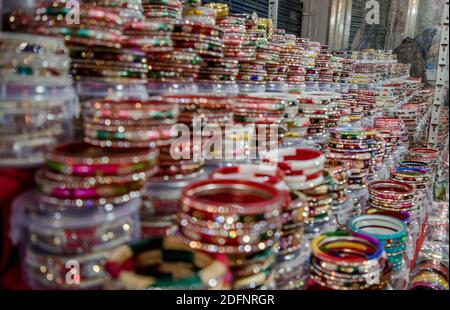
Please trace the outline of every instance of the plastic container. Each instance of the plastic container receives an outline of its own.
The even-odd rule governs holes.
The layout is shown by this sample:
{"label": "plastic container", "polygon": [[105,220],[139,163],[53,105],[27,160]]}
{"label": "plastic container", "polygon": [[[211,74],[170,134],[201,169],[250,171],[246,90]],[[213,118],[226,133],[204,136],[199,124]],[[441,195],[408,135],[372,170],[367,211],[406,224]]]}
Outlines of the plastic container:
{"label": "plastic container", "polygon": [[122,84],[101,82],[85,81],[80,81],[75,84],[76,90],[80,97],[80,100],[93,99],[91,98],[114,99],[120,99],[124,98],[135,99],[141,99],[143,100],[148,98],[147,90],[145,85],[141,84]]}
{"label": "plastic container", "polygon": [[46,289],[58,290],[65,289],[80,289],[84,290],[89,289],[102,289],[104,283],[107,279],[107,274],[104,266],[109,256],[109,252],[101,252],[82,255],[55,256],[31,247],[25,250],[24,257],[22,264],[22,271],[24,279],[30,288],[39,290]]}
{"label": "plastic container", "polygon": [[146,86],[146,90],[148,95],[173,94],[194,94],[199,91],[198,87],[199,86],[192,82],[181,82],[177,83],[173,82],[165,82],[165,83],[149,81]]}
{"label": "plastic container", "polygon": [[19,196],[13,203],[11,219],[10,237],[14,245],[19,245],[23,250],[32,247],[48,253],[63,255],[96,252],[107,250],[128,242],[137,238],[140,232],[139,223],[139,215],[140,199],[135,199],[125,204],[117,206],[108,212],[103,209],[96,210],[82,209],[70,211],[56,212],[50,210],[42,211],[38,208],[38,192],[30,191]]}
{"label": "plastic container", "polygon": [[259,84],[254,83],[242,82],[238,81],[239,91],[241,93],[246,93],[261,92],[265,92],[266,90],[266,84],[264,83],[257,83]]}
{"label": "plastic container", "polygon": [[226,94],[231,95],[237,95],[239,92],[239,86],[235,83],[224,83],[216,82],[210,81],[212,82],[197,82],[199,92],[208,93]]}
{"label": "plastic container", "polygon": [[283,93],[287,92],[289,88],[286,82],[282,82],[270,81],[271,82],[266,82],[266,92],[279,92]]}
{"label": "plastic container", "polygon": [[45,154],[48,148],[62,141],[73,137],[73,126],[72,121],[75,116],[79,115],[80,110],[77,96],[72,86],[61,86],[33,85],[18,83],[0,83],[0,109],[1,127],[0,139],[3,143],[0,153],[0,166],[27,168],[35,167],[45,162]]}
{"label": "plastic container", "polygon": [[180,205],[181,192],[184,187],[194,182],[205,179],[207,175],[203,169],[202,171],[193,177],[181,180],[165,181],[157,181],[153,179],[150,179],[145,186],[142,198],[141,215],[143,218],[165,216],[178,212]]}

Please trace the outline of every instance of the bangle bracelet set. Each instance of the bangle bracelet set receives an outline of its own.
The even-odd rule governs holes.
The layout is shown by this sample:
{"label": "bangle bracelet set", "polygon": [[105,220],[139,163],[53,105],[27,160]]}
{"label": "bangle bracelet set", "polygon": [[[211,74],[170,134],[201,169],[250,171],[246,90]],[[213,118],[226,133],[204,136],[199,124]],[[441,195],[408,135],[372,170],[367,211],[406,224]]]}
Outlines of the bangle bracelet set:
{"label": "bangle bracelet set", "polygon": [[[120,83],[145,83],[148,73],[147,61],[145,53],[147,48],[152,49],[160,48],[172,43],[167,39],[147,41],[138,41],[139,35],[135,33],[131,36],[124,36],[124,32],[128,31],[129,27],[124,25],[125,20],[121,15],[125,12],[130,12],[129,8],[123,7],[119,9],[109,5],[100,5],[84,4],[80,6],[80,23],[67,24],[64,20],[68,17],[69,11],[65,6],[64,2],[57,1],[51,6],[45,3],[36,9],[36,14],[33,26],[34,33],[63,37],[71,50],[72,59],[70,72],[75,80]],[[123,55],[127,54],[128,58],[121,56],[123,47],[125,48]],[[126,48],[132,45],[137,48]]]}
{"label": "bangle bracelet set", "polygon": [[3,56],[0,62],[1,82],[20,83],[26,82],[31,84],[69,86],[72,84],[69,74],[70,59],[68,56],[68,52],[62,40],[37,36],[39,37],[22,34],[4,33],[0,33],[0,48]]}
{"label": "bangle bracelet set", "polygon": [[51,205],[56,209],[63,208],[87,208],[103,206],[109,203],[121,203],[139,197],[144,182],[148,177],[157,172],[157,151],[153,149],[101,149],[82,143],[73,143],[59,146],[48,152],[46,168],[41,169],[36,176],[38,188],[42,195],[41,200]]}
{"label": "bangle bracelet set", "polygon": [[95,139],[94,146],[98,141],[102,147],[102,142],[108,146],[149,147],[170,144],[174,137],[171,137],[171,125],[175,123],[178,115],[178,106],[169,103],[160,97],[152,97],[145,101],[137,100],[96,100],[84,103],[83,108],[84,120],[83,124],[86,141],[92,143]]}
{"label": "bangle bracelet set", "polygon": [[[255,288],[268,285],[274,281],[273,275],[275,260],[266,264],[267,268],[255,268],[256,272],[249,273],[244,270],[253,270],[243,261],[252,261],[251,257],[261,253],[265,253],[275,246],[281,224],[279,217],[283,201],[283,194],[271,185],[235,179],[212,179],[193,183],[183,189],[182,207],[179,217],[182,237],[189,246],[197,250],[201,250],[212,253],[220,253],[227,254],[231,261],[239,260],[241,264],[232,269],[233,279],[232,288]],[[210,227],[218,227],[213,229],[207,229],[208,235],[196,234],[197,229],[194,225],[196,217]],[[269,219],[271,217],[278,218],[273,231],[269,229],[270,225],[261,225],[264,218]],[[270,251],[269,255],[274,257],[275,253]],[[244,276],[239,278],[239,274]],[[261,263],[257,265],[261,267]]]}
{"label": "bangle bracelet set", "polygon": [[332,127],[337,125],[335,117],[336,117],[337,107],[337,101],[340,96],[336,93],[328,92],[309,92],[299,96],[299,114],[300,116],[309,118],[311,124],[308,128],[309,134],[313,136],[315,135],[324,133],[325,129]]}
{"label": "bangle bracelet set", "polygon": [[449,210],[448,203],[442,202],[433,206],[428,215],[425,232],[424,240],[421,248],[417,256],[413,270],[411,271],[410,284],[409,288],[415,290],[449,290],[449,276],[448,243],[448,214]]}
{"label": "bangle bracelet set", "polygon": [[79,277],[79,284],[76,284],[76,288],[81,289],[102,289],[104,283],[107,278],[107,273],[104,266],[108,256],[108,252],[101,252],[85,254],[57,255],[52,255],[35,248],[30,247],[26,249],[23,265],[24,267],[24,277],[29,287],[40,290],[45,289],[58,290],[73,289],[75,285],[66,281],[66,277],[68,269],[66,264],[71,261],[76,261],[79,265],[79,270],[74,277]]}
{"label": "bangle bracelet set", "polygon": [[163,97],[164,99],[171,103],[179,106],[180,111],[179,122],[185,124],[190,127],[194,126],[194,121],[199,121],[202,128],[207,125],[220,126],[221,129],[232,121],[233,114],[232,101],[229,97],[197,94],[193,95],[184,94],[182,95],[168,95]]}
{"label": "bangle bracelet set", "polygon": [[434,149],[420,148],[413,148],[409,150],[407,157],[408,161],[413,161],[424,162],[428,164],[433,171],[437,165],[439,158],[439,153],[438,151]]}
{"label": "bangle bracelet set", "polygon": [[324,170],[325,157],[318,151],[312,149],[292,148],[282,148],[273,153],[269,152],[265,155],[268,161],[276,162],[280,169],[284,171],[285,176],[285,180],[291,192],[291,205],[296,206],[297,202],[301,202],[305,207],[305,214],[304,225],[305,233],[309,233],[319,231],[328,223],[330,214],[330,204],[331,200],[328,195],[328,189],[324,182]]}
{"label": "bangle bracelet set", "polygon": [[0,166],[19,167],[34,167],[44,162],[46,150],[61,141],[63,137],[72,138],[72,127],[70,123],[76,109],[75,104],[77,100],[68,71],[70,64],[70,59],[63,40],[31,35],[3,32],[0,36],[0,50],[4,56],[0,62],[0,81],[1,87],[0,112]]}
{"label": "bangle bracelet set", "polygon": [[181,193],[183,188],[194,182],[205,179],[207,175],[203,169],[198,170],[198,171],[183,175],[178,175],[179,178],[165,179],[157,176],[150,178],[144,187],[142,198],[142,202],[140,214],[141,216],[141,236],[145,238],[164,237],[169,235],[173,235],[178,231],[178,227],[176,219],[176,215],[181,206]]}
{"label": "bangle bracelet set", "polygon": [[283,203],[281,213],[282,223],[279,240],[280,246],[277,258],[277,262],[283,262],[294,259],[300,254],[303,238],[303,224],[307,209],[306,198],[300,194],[292,203],[289,194],[289,189],[284,180],[284,174],[280,169],[273,165],[265,164],[260,164],[252,164],[219,168],[214,171],[210,176],[214,179],[243,179],[271,185],[283,192],[285,196],[285,203]]}
{"label": "bangle bracelet set", "polygon": [[182,13],[182,4],[178,1],[151,1],[144,0],[142,3],[143,12],[146,18],[150,20],[159,19],[163,18],[168,22],[172,24],[178,19],[181,19]]}
{"label": "bangle bracelet set", "polygon": [[414,187],[406,183],[388,180],[380,180],[369,183],[368,188],[369,196],[368,205],[371,207],[384,210],[401,211],[406,211],[415,214],[417,211],[418,206],[416,204]]}
{"label": "bangle bracelet set", "polygon": [[360,233],[367,234],[378,239],[382,244],[387,255],[388,260],[392,265],[393,271],[401,270],[406,248],[407,236],[407,229],[405,224],[401,221],[392,217],[383,215],[362,215],[351,218],[348,225],[349,231]]}
{"label": "bangle bracelet set", "polygon": [[336,232],[332,233],[326,233],[318,236],[312,240],[311,245],[312,252],[310,266],[311,278],[315,284],[330,289],[338,290],[385,289],[390,280],[391,268],[391,264],[382,258],[383,246],[377,239],[365,234],[355,233]]}
{"label": "bangle bracelet set", "polygon": [[180,237],[170,237],[146,239],[127,245],[123,245],[112,252],[106,264],[105,268],[113,280],[111,284],[112,288],[117,289],[225,289],[229,286],[229,272],[225,257],[221,255],[213,255],[192,249],[185,245]]}
{"label": "bangle bracelet set", "polygon": [[328,187],[329,195],[333,198],[330,205],[332,214],[336,217],[338,223],[346,223],[350,217],[353,211],[351,205],[347,196],[347,191],[349,184],[350,171],[347,164],[343,162],[329,159],[327,158],[324,165],[325,183]]}

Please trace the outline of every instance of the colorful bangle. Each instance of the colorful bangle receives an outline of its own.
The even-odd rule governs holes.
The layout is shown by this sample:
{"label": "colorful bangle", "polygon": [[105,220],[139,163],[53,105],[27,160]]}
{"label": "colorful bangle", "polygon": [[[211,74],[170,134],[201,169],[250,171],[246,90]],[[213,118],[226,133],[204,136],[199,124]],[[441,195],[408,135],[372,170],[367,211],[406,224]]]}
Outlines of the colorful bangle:
{"label": "colorful bangle", "polygon": [[[212,289],[223,286],[228,273],[227,265],[224,263],[225,259],[221,257],[214,257],[205,253],[191,250],[188,246],[184,245],[181,239],[177,237],[166,237],[161,239],[150,239],[141,241],[127,246],[123,246],[112,252],[105,268],[115,280],[117,286],[127,289],[205,289]],[[146,275],[153,269],[155,265],[159,265],[160,272],[169,272],[173,277],[160,277],[157,273],[153,276]],[[173,265],[173,263],[181,263],[193,267],[189,267],[190,272],[184,273],[180,268]],[[130,261],[134,263],[131,266]]]}

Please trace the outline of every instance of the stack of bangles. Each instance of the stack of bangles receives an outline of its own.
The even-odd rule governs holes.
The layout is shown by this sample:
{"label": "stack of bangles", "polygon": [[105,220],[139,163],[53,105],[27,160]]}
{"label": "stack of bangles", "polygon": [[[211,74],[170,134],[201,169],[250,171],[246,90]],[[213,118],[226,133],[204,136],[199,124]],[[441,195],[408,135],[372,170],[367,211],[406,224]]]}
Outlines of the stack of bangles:
{"label": "stack of bangles", "polygon": [[305,251],[308,241],[304,236],[304,232],[305,218],[310,215],[309,212],[307,197],[300,192],[290,192],[291,201],[287,208],[282,213],[282,228],[280,238],[280,248],[278,253],[277,266],[277,289],[291,289],[300,287],[307,273],[307,266],[308,256]]}
{"label": "stack of bangles", "polygon": [[145,239],[138,242],[122,246],[112,252],[105,266],[111,280],[105,283],[105,288],[114,289],[140,290],[147,289],[183,290],[224,289],[229,288],[230,280],[227,259],[223,255],[211,254],[189,248],[180,237],[169,236],[162,238]]}
{"label": "stack of bangles", "polygon": [[70,61],[67,48],[62,39],[14,33],[2,32],[0,36],[0,52],[2,56],[0,62],[0,166],[17,167],[30,167],[42,164],[45,160],[45,153],[47,149],[60,142],[65,138],[71,138],[73,135],[71,123],[74,114],[77,97],[69,75]]}
{"label": "stack of bangles", "polygon": [[431,185],[431,177],[430,172],[425,169],[408,167],[401,167],[401,166],[391,170],[390,175],[391,180],[397,181],[409,184],[413,186],[419,199],[420,198],[420,194],[428,191]]}
{"label": "stack of bangles", "polygon": [[408,153],[407,158],[410,162],[411,161],[423,162],[428,164],[432,170],[436,167],[439,159],[439,151],[434,149],[420,148],[411,148]]}
{"label": "stack of bangles", "polygon": [[18,235],[26,246],[57,255],[82,254],[105,251],[135,239],[139,234],[139,213],[140,201],[135,199],[123,204],[116,208],[101,210],[65,210],[61,212],[57,212],[41,204],[39,194],[32,190],[20,196],[14,202],[15,210],[12,216],[12,221],[16,226],[13,231],[15,241]]}
{"label": "stack of bangles", "polygon": [[434,258],[422,257],[421,259],[420,256],[412,272],[409,290],[436,290],[449,291],[449,275],[448,256],[447,261]]}
{"label": "stack of bangles", "polygon": [[295,148],[283,148],[276,150],[267,152],[264,156],[264,159],[277,165],[285,173],[285,180],[291,191],[292,190],[299,190],[301,191],[311,189],[323,184],[323,169],[325,161],[325,156],[321,154],[321,152],[311,149]]}
{"label": "stack of bangles", "polygon": [[173,24],[182,18],[182,10],[183,8],[181,0],[142,0],[142,4],[144,16],[149,20],[163,20],[169,23]]}
{"label": "stack of bangles", "polygon": [[281,216],[282,220],[282,227],[280,235],[280,248],[277,260],[280,262],[291,260],[299,255],[303,238],[303,225],[305,214],[307,210],[306,199],[303,197],[291,202],[289,195],[289,189],[284,180],[284,174],[280,169],[273,165],[260,163],[261,164],[244,164],[237,166],[230,166],[216,169],[211,175],[211,179],[243,179],[260,183],[271,185],[277,188],[285,195],[285,202],[282,206]]}
{"label": "stack of bangles", "polygon": [[349,164],[351,175],[349,179],[349,189],[359,189],[365,187],[368,178],[372,170],[373,160],[373,154],[377,148],[377,146],[375,138],[376,132],[369,129],[363,128],[338,127],[331,130],[328,145],[329,152],[326,158],[342,161]]}
{"label": "stack of bangles", "polygon": [[397,219],[404,223],[407,229],[407,240],[405,253],[406,255],[405,259],[407,264],[409,264],[413,258],[414,260],[416,242],[419,236],[420,232],[420,225],[410,213],[406,211],[402,211],[400,212],[384,210],[374,208],[370,208],[365,211],[365,214],[374,215],[381,215],[386,216]]}
{"label": "stack of bangles", "polygon": [[[70,10],[66,8],[66,3],[62,1],[57,1],[51,4],[44,4],[36,10],[34,33],[64,37],[70,49],[71,57],[71,73],[76,81],[87,81],[113,83],[145,83],[148,71],[146,58],[146,54],[143,50],[135,49],[122,49],[124,21],[121,15],[121,11],[109,6],[105,2],[98,5],[86,3],[80,6],[80,23],[73,23],[69,24],[65,22]],[[125,11],[128,9],[123,7],[121,9]]]}
{"label": "stack of bangles", "polygon": [[148,84],[154,86],[152,91],[156,93],[161,93],[157,86],[163,83],[178,83],[182,82],[187,83],[191,83],[198,78],[201,62],[202,64],[202,58],[193,51],[189,50],[180,50],[178,49],[173,51],[161,53],[152,53],[149,57],[149,63]]}
{"label": "stack of bangles", "polygon": [[233,118],[233,102],[232,98],[224,96],[217,96],[204,94],[196,94],[194,95],[184,94],[178,95],[168,95],[161,97],[169,103],[177,105],[180,110],[180,114],[178,118],[179,123],[183,123],[191,128],[202,128],[208,125],[210,129],[213,126],[220,126],[221,129],[231,122]]}
{"label": "stack of bangles", "polygon": [[45,289],[58,290],[73,289],[75,285],[67,283],[66,279],[67,271],[67,263],[71,261],[75,261],[79,263],[79,271],[80,281],[76,288],[85,290],[92,289],[102,290],[107,277],[107,273],[104,266],[108,256],[108,252],[102,252],[85,254],[71,255],[56,255],[47,253],[34,248],[27,248],[25,252],[24,265],[24,278],[28,286],[33,289],[41,290]]}
{"label": "stack of bangles", "polygon": [[395,155],[395,151],[396,152],[399,139],[398,137],[394,135],[394,133],[388,130],[379,130],[379,134],[383,139],[385,142],[385,152],[386,156],[390,156]]}
{"label": "stack of bangles", "polygon": [[306,233],[316,233],[322,230],[329,221],[331,213],[330,207],[331,199],[328,194],[328,188],[324,181],[324,170],[325,156],[318,151],[312,149],[292,148],[284,148],[269,152],[266,155],[267,160],[277,163],[278,167],[285,173],[285,180],[291,191],[291,198],[294,200],[305,198],[307,205],[307,211],[304,228]]}
{"label": "stack of bangles", "polygon": [[[176,234],[178,230],[176,219],[176,213],[180,210],[181,204],[182,189],[192,183],[204,179],[208,176],[200,165],[199,168],[189,171],[180,172],[175,176],[166,175],[151,177],[144,187],[142,198],[141,214],[140,218],[141,224],[141,236],[145,238],[163,237]],[[183,166],[172,166],[176,169]]]}
{"label": "stack of bangles", "polygon": [[377,170],[383,172],[387,170],[383,171],[384,165],[384,161],[386,158],[386,143],[382,135],[381,135],[377,132],[374,138],[375,142],[375,149],[373,153],[373,170],[372,179],[375,178],[379,178],[376,174]]}
{"label": "stack of bangles", "polygon": [[[385,140],[387,138],[390,140],[386,140],[387,146],[392,148],[393,152],[397,151],[398,146],[401,142],[401,138],[405,131],[405,126],[402,120],[398,118],[392,117],[391,118],[387,117],[378,117],[374,119],[374,128],[380,132],[385,136]],[[390,133],[388,137],[386,133]]]}
{"label": "stack of bangles", "polygon": [[285,199],[281,191],[270,185],[242,180],[212,179],[191,184],[183,189],[182,208],[178,217],[180,228],[180,233],[184,240],[191,248],[208,252],[227,254],[233,278],[232,289],[269,289],[274,287],[275,280],[274,267],[276,262],[275,251],[281,226],[280,212]]}
{"label": "stack of bangles", "polygon": [[311,281],[308,285],[310,289],[323,288],[321,289],[344,290],[382,290],[387,288],[391,279],[392,267],[390,263],[382,257],[383,247],[381,243],[375,238],[365,234],[356,233],[334,232],[321,235],[312,240],[311,245],[312,254],[310,263]]}
{"label": "stack of bangles", "polygon": [[420,222],[420,220],[417,216],[420,207],[416,203],[414,187],[408,184],[396,181],[387,180],[371,181],[368,186],[368,191],[369,195],[367,204],[368,208],[373,208],[386,211],[390,211],[401,212],[405,211],[410,213],[414,218]]}
{"label": "stack of bangles", "polygon": [[265,91],[265,81],[267,73],[266,66],[266,62],[259,60],[255,60],[251,61],[243,61],[239,62],[239,72],[236,78],[239,84],[241,92],[252,92]]}
{"label": "stack of bangles", "polygon": [[171,34],[173,30],[173,25],[167,22],[146,20],[140,21],[130,21],[124,24],[124,36],[122,46],[125,48],[132,48],[144,51],[144,52],[149,53],[167,52],[173,50],[173,45],[171,37]]}
{"label": "stack of bangles", "polygon": [[379,240],[383,246],[387,256],[388,260],[391,264],[394,272],[402,269],[407,242],[407,229],[405,224],[401,221],[393,217],[382,215],[360,215],[362,216],[357,216],[351,219],[348,224],[350,231],[369,235]]}
{"label": "stack of bangles", "polygon": [[104,209],[89,209],[89,205],[81,209],[84,200],[79,199],[80,205],[77,209],[65,210],[59,210],[42,202],[42,197],[37,193],[33,191],[24,193],[15,200],[13,204],[11,238],[14,244],[19,245],[24,250],[22,260],[22,268],[26,284],[33,289],[74,289],[73,285],[66,280],[68,262],[77,262],[79,266],[80,285],[74,288],[81,289],[101,289],[105,279],[104,264],[109,250],[137,239],[140,235],[139,226],[139,199],[133,199],[118,206],[106,205]]}
{"label": "stack of bangles", "polygon": [[416,133],[418,130],[417,125],[418,127],[418,118],[415,111],[411,109],[407,109],[403,108],[402,109],[394,110],[393,113],[395,116],[403,120],[404,125],[408,134],[410,144],[414,143],[414,137]]}
{"label": "stack of bangles", "polygon": [[172,139],[170,133],[172,125],[176,123],[178,115],[178,108],[177,104],[168,102],[158,97],[152,97],[147,100],[96,100],[84,102],[83,107],[83,122],[85,141],[96,146],[107,147],[153,147],[167,145],[171,143]]}
{"label": "stack of bangles", "polygon": [[356,98],[356,104],[358,107],[362,107],[364,115],[365,117],[372,115],[375,107],[376,101],[376,95],[374,91],[362,89],[352,89],[349,93],[355,100]]}
{"label": "stack of bangles", "polygon": [[255,60],[256,56],[256,51],[254,46],[250,45],[251,43],[248,38],[248,37],[245,25],[245,18],[236,16],[231,16],[225,19],[221,19],[217,20],[217,24],[224,30],[224,54],[226,58],[235,59],[239,61],[250,61]]}
{"label": "stack of bangles", "polygon": [[191,49],[202,57],[206,57],[223,58],[223,53],[224,45],[222,37],[223,37],[223,30],[219,27],[214,25],[184,20],[176,23],[172,35],[172,39],[176,48],[181,49]]}
{"label": "stack of bangles", "polygon": [[449,220],[448,222],[449,207],[448,202],[442,202],[434,205],[430,208],[427,219],[427,226],[425,232],[425,237],[411,273],[410,289],[417,290],[449,290],[449,253],[448,249],[449,241]]}
{"label": "stack of bangles", "polygon": [[226,19],[229,15],[229,7],[227,4],[223,3],[219,3],[211,2],[213,3],[208,3],[204,5],[207,8],[213,9],[216,13],[216,16],[217,20],[221,20]]}
{"label": "stack of bangles", "polygon": [[238,60],[231,58],[204,58],[199,72],[199,76],[196,82],[202,85],[205,84],[225,84],[229,86],[236,84],[236,78],[239,70],[238,65]]}
{"label": "stack of bangles", "polygon": [[282,46],[273,42],[269,42],[266,49],[257,53],[257,59],[266,60],[266,90],[270,92],[283,92],[288,90],[286,82],[287,76],[287,71],[288,67],[280,65],[279,53],[281,52]]}
{"label": "stack of bangles", "polygon": [[257,59],[257,54],[267,47],[268,42],[265,31],[261,29],[256,29],[257,25],[253,25],[251,28],[247,28],[248,41],[249,49],[256,52],[251,54],[252,58],[245,61],[241,61],[239,64],[239,73],[237,76],[237,81],[239,84],[240,92],[256,92],[265,91],[265,81],[267,73],[265,60]]}
{"label": "stack of bangles", "polygon": [[[255,135],[260,139],[266,138],[265,145],[267,146],[273,141],[281,142],[287,129],[287,124],[295,119],[296,113],[296,103],[281,97],[271,97],[239,96],[234,98],[233,111],[234,120],[235,124],[241,124],[245,127],[252,127],[256,129]],[[254,147],[255,145],[260,143],[265,141],[255,141]],[[275,127],[270,125],[278,125]]]}
{"label": "stack of bangles", "polygon": [[37,172],[36,179],[43,203],[51,205],[55,208],[67,209],[76,208],[90,208],[108,205],[119,205],[140,196],[141,189],[146,179],[157,172],[157,150],[148,148],[140,148],[118,149],[114,148],[104,149],[81,143],[73,143],[59,146],[49,151],[45,167]]}
{"label": "stack of bangles", "polygon": [[347,222],[351,215],[353,211],[353,207],[349,202],[346,191],[347,191],[350,173],[348,166],[346,163],[339,161],[327,159],[324,166],[325,178],[325,183],[328,187],[328,191],[330,194],[332,199],[331,204],[331,212],[336,218],[338,224],[342,224]]}
{"label": "stack of bangles", "polygon": [[310,127],[308,129],[309,134],[313,136],[323,134],[325,133],[327,128],[338,126],[336,117],[337,109],[337,101],[340,97],[339,93],[325,92],[307,92],[299,96],[299,112],[301,116],[309,118],[311,123]]}
{"label": "stack of bangles", "polygon": [[431,174],[432,173],[432,169],[430,165],[430,164],[420,161],[414,161],[406,160],[399,163],[399,167],[406,168],[421,169],[427,171],[427,173]]}
{"label": "stack of bangles", "polygon": [[43,36],[30,36],[30,35],[2,32],[0,35],[0,49],[2,56],[0,63],[0,81],[5,82],[14,83],[21,82],[35,84],[46,84],[54,86],[66,86],[71,85],[71,78],[69,77],[70,61],[67,48],[64,44],[63,40],[56,38],[47,38]]}

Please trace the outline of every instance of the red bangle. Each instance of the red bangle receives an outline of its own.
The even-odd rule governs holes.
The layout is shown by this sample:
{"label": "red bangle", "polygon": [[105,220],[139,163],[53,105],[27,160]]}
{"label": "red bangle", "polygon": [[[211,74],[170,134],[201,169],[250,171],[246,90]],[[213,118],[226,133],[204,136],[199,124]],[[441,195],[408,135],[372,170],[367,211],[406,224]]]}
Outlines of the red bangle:
{"label": "red bangle", "polygon": [[207,180],[194,183],[183,189],[182,196],[183,205],[187,205],[191,208],[213,213],[228,214],[240,214],[244,215],[269,213],[275,210],[280,210],[283,199],[283,194],[273,186],[259,183],[241,180]]}

